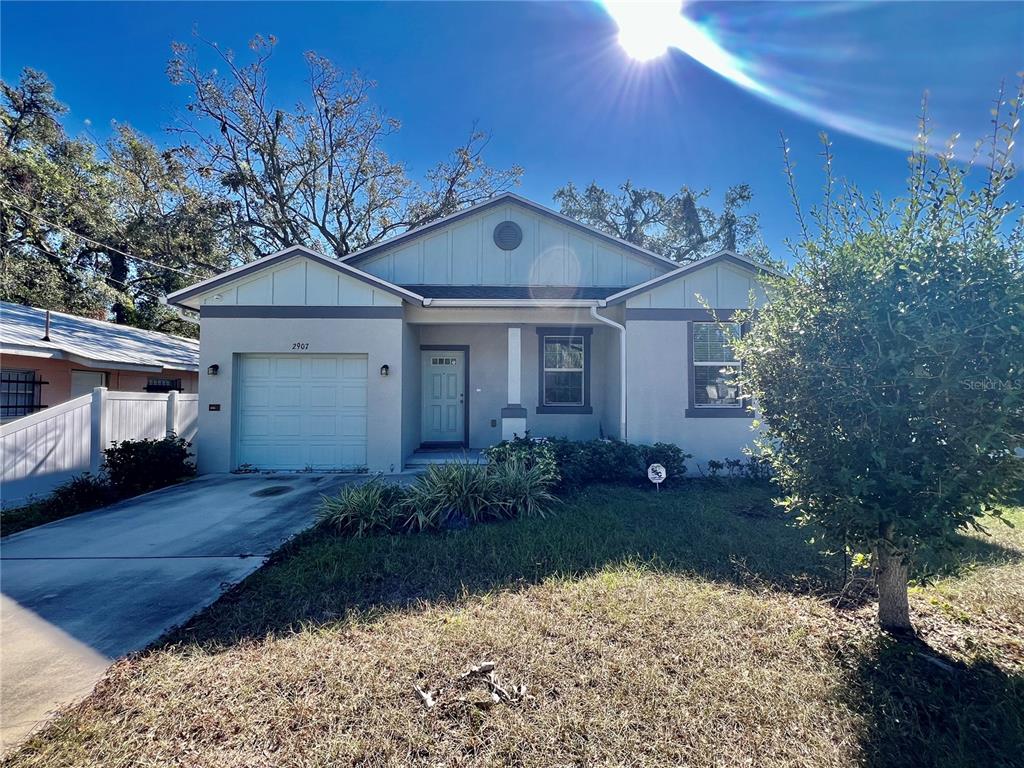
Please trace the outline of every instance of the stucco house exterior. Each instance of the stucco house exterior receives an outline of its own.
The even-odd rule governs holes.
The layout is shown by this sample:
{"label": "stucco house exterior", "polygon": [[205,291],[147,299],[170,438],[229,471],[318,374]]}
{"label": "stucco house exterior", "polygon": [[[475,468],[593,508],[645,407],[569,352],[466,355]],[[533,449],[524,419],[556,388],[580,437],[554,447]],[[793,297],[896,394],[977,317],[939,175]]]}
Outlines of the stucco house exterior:
{"label": "stucco house exterior", "polygon": [[721,319],[765,298],[758,277],[765,268],[728,251],[685,266],[578,223],[517,195],[509,193],[338,260],[295,246],[169,295],[169,302],[199,311],[201,320],[198,452],[200,472],[365,468],[372,471],[399,472],[419,449],[435,447],[483,448],[516,433],[582,439],[603,435],[638,442],[668,441],[679,444],[699,461],[738,456],[751,438],[751,417],[728,372],[736,364],[707,306]]}
{"label": "stucco house exterior", "polygon": [[197,340],[6,302],[0,302],[0,421],[7,421],[34,413],[88,393],[100,386],[119,391],[196,393],[198,383],[199,344]]}

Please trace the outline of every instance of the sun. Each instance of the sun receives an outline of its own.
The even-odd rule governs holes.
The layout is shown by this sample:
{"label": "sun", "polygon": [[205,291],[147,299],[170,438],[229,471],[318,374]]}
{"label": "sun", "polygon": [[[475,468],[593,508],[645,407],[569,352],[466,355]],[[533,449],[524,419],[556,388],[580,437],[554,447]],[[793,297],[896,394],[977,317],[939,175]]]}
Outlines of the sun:
{"label": "sun", "polygon": [[619,28],[618,43],[631,58],[641,62],[650,61],[664,55],[670,47],[678,47],[682,19],[681,14],[682,3],[678,0],[674,2],[662,0],[631,2],[627,0],[606,0],[603,4],[606,10]]}

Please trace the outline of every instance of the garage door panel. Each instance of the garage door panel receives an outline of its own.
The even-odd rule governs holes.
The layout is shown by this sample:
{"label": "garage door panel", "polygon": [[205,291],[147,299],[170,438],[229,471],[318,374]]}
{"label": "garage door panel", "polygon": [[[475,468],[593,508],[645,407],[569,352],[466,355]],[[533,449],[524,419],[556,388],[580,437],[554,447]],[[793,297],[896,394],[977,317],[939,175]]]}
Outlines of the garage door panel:
{"label": "garage door panel", "polygon": [[239,401],[236,416],[236,464],[247,464],[259,469],[298,470],[310,468],[325,470],[362,467],[366,465],[367,417],[367,357],[357,355],[255,355],[242,357],[240,366]]}
{"label": "garage door panel", "polygon": [[365,384],[358,386],[345,385],[341,389],[341,405],[345,407],[365,408],[367,401],[367,393]]}
{"label": "garage door panel", "polygon": [[261,385],[254,384],[243,386],[241,390],[242,399],[241,403],[243,408],[249,408],[264,407],[270,404],[270,394],[269,389],[265,384]]}
{"label": "garage door panel", "polygon": [[316,418],[310,419],[308,434],[314,437],[333,437],[337,435],[337,417],[329,418]]}
{"label": "garage door panel", "polygon": [[[310,387],[310,403],[312,407],[319,408],[335,408],[338,404],[338,390],[336,386],[315,385]],[[365,397],[365,390],[363,390],[364,395]]]}
{"label": "garage door panel", "polygon": [[261,377],[265,378],[270,376],[271,372],[271,361],[269,357],[245,356],[242,361],[242,375],[248,379],[251,378]]}
{"label": "garage door panel", "polygon": [[246,414],[240,421],[240,431],[243,438],[258,437],[270,437],[271,433],[270,415],[250,414]]}
{"label": "garage door panel", "polygon": [[367,379],[367,362],[366,358],[347,357],[342,359],[342,378],[350,378]]}
{"label": "garage door panel", "polygon": [[365,415],[363,416],[343,416],[341,419],[342,436],[348,438],[354,437],[365,438],[367,431],[367,425]]}
{"label": "garage door panel", "polygon": [[278,384],[273,386],[270,401],[270,406],[275,409],[282,408],[296,408],[301,407],[303,398],[303,387],[299,384],[288,386]]}
{"label": "garage door panel", "polygon": [[310,374],[312,378],[323,378],[334,379],[338,377],[338,362],[336,358],[313,358],[310,362]]}
{"label": "garage door panel", "polygon": [[365,445],[360,446],[341,446],[341,453],[340,460],[343,465],[348,466],[355,466],[357,467],[366,465],[366,452]]}
{"label": "garage door panel", "polygon": [[285,414],[275,413],[272,418],[271,423],[274,437],[283,438],[301,438],[303,434],[302,424],[303,420],[301,414]]}
{"label": "garage door panel", "polygon": [[288,378],[299,379],[302,375],[302,359],[298,356],[292,356],[288,357],[280,357],[274,358],[274,376],[279,379]]}

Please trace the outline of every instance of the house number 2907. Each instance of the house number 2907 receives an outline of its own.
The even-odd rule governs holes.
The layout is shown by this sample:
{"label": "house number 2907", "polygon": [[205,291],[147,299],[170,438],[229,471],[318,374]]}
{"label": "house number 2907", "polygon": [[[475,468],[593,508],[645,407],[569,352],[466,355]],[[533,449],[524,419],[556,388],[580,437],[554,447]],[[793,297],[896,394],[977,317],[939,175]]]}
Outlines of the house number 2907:
{"label": "house number 2907", "polygon": [[292,350],[306,350],[310,347],[308,342],[295,342],[292,346]]}

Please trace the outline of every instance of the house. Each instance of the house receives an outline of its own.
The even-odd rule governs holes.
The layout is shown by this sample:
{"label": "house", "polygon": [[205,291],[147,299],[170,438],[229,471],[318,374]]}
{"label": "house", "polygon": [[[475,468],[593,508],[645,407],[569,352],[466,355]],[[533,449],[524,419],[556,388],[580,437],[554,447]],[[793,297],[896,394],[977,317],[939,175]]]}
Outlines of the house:
{"label": "house", "polygon": [[340,259],[295,246],[171,294],[168,301],[201,312],[199,461],[202,472],[222,472],[250,466],[264,471],[366,467],[373,471],[400,471],[417,449],[439,447],[479,449],[528,430],[533,436],[614,437],[639,442],[672,441],[702,460],[738,456],[751,437],[751,417],[730,380],[729,369],[736,364],[703,298],[721,319],[765,296],[757,278],[764,268],[729,251],[685,266],[583,225],[511,192]]}
{"label": "house", "polygon": [[103,386],[113,390],[130,391],[195,393],[197,388],[199,344],[197,340],[0,301],[0,419],[6,421],[33,413],[90,392],[96,387]]}

